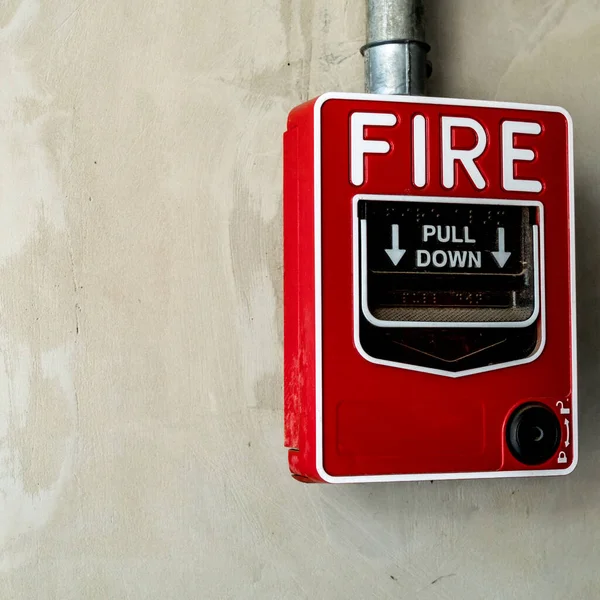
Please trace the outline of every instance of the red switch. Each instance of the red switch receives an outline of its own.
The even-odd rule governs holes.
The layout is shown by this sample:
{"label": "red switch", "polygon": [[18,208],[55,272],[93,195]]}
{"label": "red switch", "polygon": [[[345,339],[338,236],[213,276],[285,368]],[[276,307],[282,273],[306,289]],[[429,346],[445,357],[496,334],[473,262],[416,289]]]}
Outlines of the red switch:
{"label": "red switch", "polygon": [[572,126],[568,112],[556,107],[418,97],[329,93],[296,108],[290,114],[284,139],[285,437],[291,472],[305,482],[359,482],[567,474],[577,463],[577,431]]}

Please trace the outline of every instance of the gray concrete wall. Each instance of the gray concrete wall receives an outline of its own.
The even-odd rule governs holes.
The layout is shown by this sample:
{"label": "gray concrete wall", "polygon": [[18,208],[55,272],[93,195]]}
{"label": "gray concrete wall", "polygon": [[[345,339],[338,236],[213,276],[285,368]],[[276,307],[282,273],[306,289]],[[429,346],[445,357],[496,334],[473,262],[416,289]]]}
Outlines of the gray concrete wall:
{"label": "gray concrete wall", "polygon": [[358,48],[364,40],[364,0],[4,0],[0,12],[0,598],[26,600],[288,598],[446,600],[594,600],[600,597],[599,273],[600,171],[600,1],[588,0],[430,0],[433,72],[431,94],[565,105],[575,120],[582,438],[580,467],[571,477],[554,479],[325,487],[300,485],[289,477],[282,441],[282,317],[281,136],[289,108],[327,90],[361,91],[363,76]]}

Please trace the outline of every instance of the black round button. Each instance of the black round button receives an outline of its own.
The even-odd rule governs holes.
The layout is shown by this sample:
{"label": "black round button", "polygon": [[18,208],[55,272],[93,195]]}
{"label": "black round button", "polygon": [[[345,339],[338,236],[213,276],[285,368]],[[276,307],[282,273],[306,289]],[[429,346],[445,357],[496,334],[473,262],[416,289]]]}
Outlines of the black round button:
{"label": "black round button", "polygon": [[509,449],[515,458],[526,465],[539,465],[552,458],[559,446],[561,437],[561,429],[559,421],[554,412],[545,405],[538,403],[528,403],[517,408],[509,418],[506,431],[506,438]]}

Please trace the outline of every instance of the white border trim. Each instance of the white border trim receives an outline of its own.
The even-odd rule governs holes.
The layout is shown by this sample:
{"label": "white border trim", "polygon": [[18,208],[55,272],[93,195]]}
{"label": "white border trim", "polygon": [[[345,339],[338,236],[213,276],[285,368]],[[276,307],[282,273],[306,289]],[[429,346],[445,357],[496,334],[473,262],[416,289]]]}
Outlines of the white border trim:
{"label": "white border trim", "polygon": [[[367,94],[329,93],[319,96],[314,105],[314,176],[315,312],[315,368],[316,468],[319,475],[324,481],[331,483],[346,483],[469,479],[565,475],[570,473],[576,468],[578,461],[578,425],[576,315],[574,192],[573,135],[573,123],[570,114],[562,107],[502,102],[426,97],[394,96]],[[379,101],[421,104],[435,104],[457,106],[500,108],[544,112],[555,112],[563,115],[568,123],[568,150],[570,252],[571,330],[572,386],[572,447],[573,459],[568,468],[564,469],[443,473],[369,475],[361,476],[332,476],[326,472],[323,465],[322,366],[322,280],[321,257],[321,111],[323,104],[331,99]]]}
{"label": "white border trim", "polygon": [[[366,219],[360,219],[360,229],[361,245],[358,244],[358,229],[353,226],[354,242],[354,252],[359,252],[359,258],[361,276],[359,280],[356,270],[354,274],[354,291],[356,296],[360,287],[360,299],[364,316],[373,326],[388,328],[526,328],[536,321],[540,313],[540,268],[544,269],[544,250],[539,243],[540,239],[538,225],[533,225],[534,304],[532,314],[527,319],[520,321],[468,322],[454,321],[450,322],[436,321],[393,321],[377,319],[371,312],[368,306],[367,281],[366,271],[367,263],[366,248],[367,244],[366,227]],[[543,230],[543,205],[539,202],[491,200],[476,199],[472,201],[460,198],[455,202],[450,198],[365,195],[356,195],[353,200],[353,219],[358,219],[357,208],[359,200],[375,201],[415,202],[424,201],[453,204],[498,205],[529,206],[536,207],[539,212],[541,225]],[[359,264],[354,260],[354,268]]]}
{"label": "white border trim", "polygon": [[[374,364],[444,376],[451,378],[457,378],[527,364],[536,360],[543,352],[546,342],[545,280],[544,227],[544,209],[542,203],[535,201],[519,201],[517,205],[537,207],[541,223],[539,242],[534,232],[534,248],[539,246],[541,257],[539,268],[539,281],[541,300],[540,341],[534,353],[526,358],[457,372],[450,371],[385,360],[372,357],[365,351],[360,342],[359,331],[360,306],[361,302],[359,291],[359,251],[357,242],[358,236],[358,223],[357,206],[359,200],[397,200],[405,197],[401,196],[359,195],[354,197],[353,214],[353,233],[354,237],[353,252],[353,271],[354,341],[357,350],[364,359]],[[512,204],[510,200],[483,199],[472,202],[468,199],[460,198],[456,202],[465,204],[474,203],[495,205]],[[422,197],[424,201],[431,200],[438,201],[438,197]],[[411,326],[429,326],[429,324],[411,323]],[[488,324],[477,323],[473,326],[481,327],[488,326]],[[452,202],[447,199],[443,201]],[[537,314],[533,315],[537,318]]]}

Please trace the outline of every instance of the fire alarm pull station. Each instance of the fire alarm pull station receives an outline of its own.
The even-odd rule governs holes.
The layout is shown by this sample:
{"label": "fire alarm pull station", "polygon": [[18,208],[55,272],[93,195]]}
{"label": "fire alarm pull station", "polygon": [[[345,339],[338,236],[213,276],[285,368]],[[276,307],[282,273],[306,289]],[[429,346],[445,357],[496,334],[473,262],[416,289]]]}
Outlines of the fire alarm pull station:
{"label": "fire alarm pull station", "polygon": [[[292,475],[306,482],[361,482],[568,474],[577,463],[577,431],[573,199],[572,127],[569,113],[558,107],[422,97],[422,95],[327,93],[292,110],[284,140],[285,438]],[[387,45],[417,61],[424,57],[424,42],[407,40],[405,34]],[[367,57],[368,82],[374,80],[380,57]],[[367,54],[385,43],[367,45]],[[372,15],[377,1],[369,0]]]}

